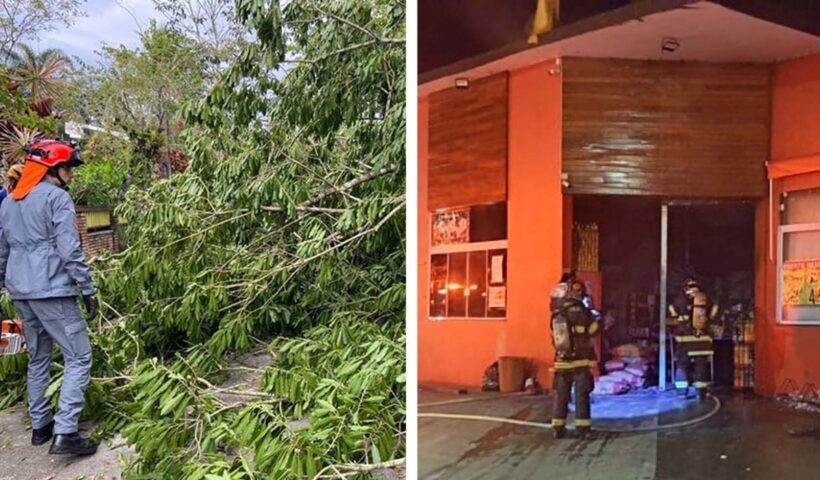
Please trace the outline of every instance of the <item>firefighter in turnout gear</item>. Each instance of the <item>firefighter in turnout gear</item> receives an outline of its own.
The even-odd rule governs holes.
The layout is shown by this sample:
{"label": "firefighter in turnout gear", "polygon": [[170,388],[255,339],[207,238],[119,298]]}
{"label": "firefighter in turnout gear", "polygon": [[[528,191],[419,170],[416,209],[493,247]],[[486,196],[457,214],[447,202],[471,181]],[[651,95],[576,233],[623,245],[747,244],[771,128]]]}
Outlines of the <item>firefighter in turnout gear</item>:
{"label": "firefighter in turnout gear", "polygon": [[585,436],[589,431],[591,426],[590,397],[594,384],[591,368],[597,364],[596,356],[591,338],[600,332],[599,323],[591,310],[584,304],[585,290],[583,283],[575,280],[560,302],[553,298],[553,304],[557,307],[552,310],[552,335],[555,352],[555,367],[554,386],[556,393],[553,410],[552,424],[555,438],[562,438],[566,432],[566,421],[572,386],[575,385],[575,398],[576,402],[575,419],[576,428],[581,436]]}
{"label": "firefighter in turnout gear", "polygon": [[667,324],[674,329],[675,351],[676,364],[675,373],[675,386],[681,396],[687,396],[690,383],[690,376],[701,400],[705,398],[708,387],[711,383],[709,362],[714,353],[713,346],[713,340],[710,334],[709,323],[717,316],[718,306],[711,303],[694,278],[688,278],[685,283],[683,291],[668,308],[670,316]]}

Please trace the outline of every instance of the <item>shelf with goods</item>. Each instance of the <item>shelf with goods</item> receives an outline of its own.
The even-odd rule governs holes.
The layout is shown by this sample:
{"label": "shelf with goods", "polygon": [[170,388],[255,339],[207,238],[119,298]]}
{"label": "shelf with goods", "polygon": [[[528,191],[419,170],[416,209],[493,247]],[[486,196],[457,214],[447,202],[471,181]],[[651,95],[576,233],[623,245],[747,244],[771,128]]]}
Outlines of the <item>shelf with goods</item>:
{"label": "shelf with goods", "polygon": [[750,316],[741,321],[734,326],[734,389],[749,389],[754,388],[754,349],[755,345],[754,330],[754,318]]}
{"label": "shelf with goods", "polygon": [[597,223],[583,224],[576,222],[573,227],[573,266],[576,271],[581,272],[599,272],[599,232]]}
{"label": "shelf with goods", "polygon": [[634,339],[635,343],[645,347],[653,345],[657,345],[657,329],[652,328],[658,324],[657,311],[657,297],[654,295],[641,295],[632,293],[628,295],[627,302],[627,315],[628,335]]}
{"label": "shelf with goods", "polygon": [[[602,300],[602,291],[603,281],[599,266],[599,235],[597,223],[583,224],[576,222],[573,226],[573,249],[572,266],[576,273],[576,278],[585,284],[587,292],[591,299],[593,307],[597,309],[601,308]],[[601,335],[592,339],[597,358],[601,358]],[[594,373],[596,377],[601,373],[596,370]]]}

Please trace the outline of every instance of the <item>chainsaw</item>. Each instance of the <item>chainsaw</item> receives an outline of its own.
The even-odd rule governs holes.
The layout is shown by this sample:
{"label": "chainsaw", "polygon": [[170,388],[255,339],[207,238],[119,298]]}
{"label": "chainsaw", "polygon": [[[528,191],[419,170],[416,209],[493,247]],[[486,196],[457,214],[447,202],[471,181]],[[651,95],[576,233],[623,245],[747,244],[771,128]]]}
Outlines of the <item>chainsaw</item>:
{"label": "chainsaw", "polygon": [[7,355],[13,355],[25,351],[25,342],[22,329],[23,327],[21,320],[2,320],[2,327],[0,330],[0,356]]}

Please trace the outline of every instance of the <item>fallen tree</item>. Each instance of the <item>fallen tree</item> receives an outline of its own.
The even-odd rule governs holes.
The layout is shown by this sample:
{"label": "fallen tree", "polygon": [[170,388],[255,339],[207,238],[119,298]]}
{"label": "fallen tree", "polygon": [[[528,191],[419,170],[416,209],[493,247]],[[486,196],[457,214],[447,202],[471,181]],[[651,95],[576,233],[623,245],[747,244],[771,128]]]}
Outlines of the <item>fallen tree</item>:
{"label": "fallen tree", "polygon": [[[291,0],[281,11],[277,1],[237,0],[237,16],[257,33],[205,99],[183,110],[187,128],[183,135],[190,161],[188,170],[143,190],[132,189],[117,214],[127,222],[128,250],[95,263],[103,317],[90,326],[94,347],[94,367],[86,414],[99,420],[101,434],[120,432],[139,454],[128,475],[134,478],[363,478],[377,469],[400,465],[404,452],[405,385],[404,310],[405,234],[404,3],[389,1],[350,2]],[[220,387],[234,355],[257,348],[269,350],[272,360],[254,390]],[[0,381],[10,389],[0,395],[0,409],[23,398],[25,359],[18,356],[0,358]],[[55,371],[51,395],[59,388],[61,371]]]}

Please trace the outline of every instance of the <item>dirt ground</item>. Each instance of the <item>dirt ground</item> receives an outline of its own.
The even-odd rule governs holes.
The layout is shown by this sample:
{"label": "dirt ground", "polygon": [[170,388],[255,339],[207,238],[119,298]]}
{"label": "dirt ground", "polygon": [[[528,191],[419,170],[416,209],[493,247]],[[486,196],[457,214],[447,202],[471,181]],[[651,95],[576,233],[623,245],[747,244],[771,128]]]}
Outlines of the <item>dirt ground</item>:
{"label": "dirt ground", "polygon": [[[93,480],[113,480],[121,478],[120,457],[132,456],[132,451],[124,445],[121,439],[117,437],[100,445],[99,451],[95,455],[84,457],[48,455],[49,443],[36,447],[31,445],[31,431],[25,420],[25,414],[21,407],[0,413],[0,480],[70,480],[74,479]],[[81,434],[86,435],[91,424],[81,424]]]}

